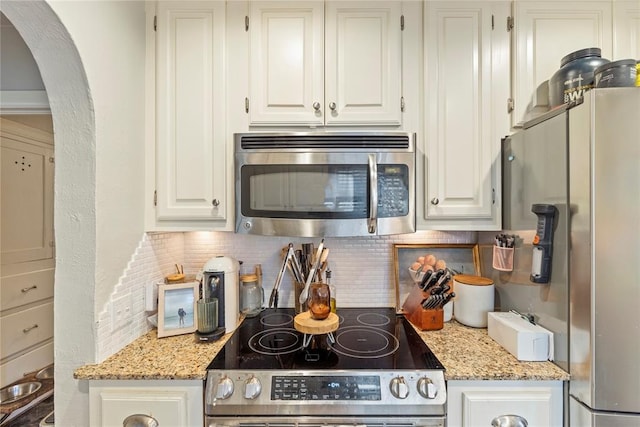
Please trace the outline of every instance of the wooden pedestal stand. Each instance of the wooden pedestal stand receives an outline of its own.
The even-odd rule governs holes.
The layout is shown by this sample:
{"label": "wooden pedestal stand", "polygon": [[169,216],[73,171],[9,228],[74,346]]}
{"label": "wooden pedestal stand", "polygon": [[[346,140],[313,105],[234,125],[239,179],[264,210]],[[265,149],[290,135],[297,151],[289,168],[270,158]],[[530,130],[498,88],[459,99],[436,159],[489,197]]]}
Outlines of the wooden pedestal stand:
{"label": "wooden pedestal stand", "polygon": [[306,348],[314,335],[321,335],[326,334],[328,339],[333,343],[336,341],[332,333],[339,328],[339,317],[334,313],[329,313],[329,315],[326,319],[320,320],[312,319],[309,311],[306,311],[295,316],[294,321],[294,328],[298,331],[304,333],[303,346]]}

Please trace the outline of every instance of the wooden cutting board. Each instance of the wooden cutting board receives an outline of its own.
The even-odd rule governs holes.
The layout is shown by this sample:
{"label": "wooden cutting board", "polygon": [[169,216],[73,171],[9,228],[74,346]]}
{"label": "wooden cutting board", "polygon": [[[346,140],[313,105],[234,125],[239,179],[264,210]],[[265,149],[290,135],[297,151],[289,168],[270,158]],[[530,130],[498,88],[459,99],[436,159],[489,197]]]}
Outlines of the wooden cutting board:
{"label": "wooden cutting board", "polygon": [[307,334],[317,335],[329,333],[337,330],[339,323],[339,317],[334,313],[330,313],[326,319],[320,320],[316,320],[312,318],[310,312],[306,311],[295,316],[294,321],[294,326],[297,331]]}

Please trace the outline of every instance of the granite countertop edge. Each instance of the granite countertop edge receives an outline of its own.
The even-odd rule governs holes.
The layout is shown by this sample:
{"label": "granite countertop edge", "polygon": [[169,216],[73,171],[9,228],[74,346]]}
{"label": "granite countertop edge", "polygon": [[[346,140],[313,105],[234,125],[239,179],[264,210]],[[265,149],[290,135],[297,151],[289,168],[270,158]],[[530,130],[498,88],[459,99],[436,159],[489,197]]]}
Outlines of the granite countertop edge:
{"label": "granite countertop edge", "polygon": [[[197,343],[192,334],[161,338],[157,338],[157,331],[153,329],[101,363],[84,365],[74,370],[74,378],[81,380],[205,380],[207,366],[228,340],[233,333],[226,333],[220,340],[210,343]],[[535,381],[556,380],[565,381],[569,379],[569,374],[551,362],[525,362],[519,361],[490,337],[486,328],[473,328],[464,326],[454,320],[445,323],[443,329],[432,331],[422,331],[414,327],[425,342],[444,366],[446,380],[526,380]]]}

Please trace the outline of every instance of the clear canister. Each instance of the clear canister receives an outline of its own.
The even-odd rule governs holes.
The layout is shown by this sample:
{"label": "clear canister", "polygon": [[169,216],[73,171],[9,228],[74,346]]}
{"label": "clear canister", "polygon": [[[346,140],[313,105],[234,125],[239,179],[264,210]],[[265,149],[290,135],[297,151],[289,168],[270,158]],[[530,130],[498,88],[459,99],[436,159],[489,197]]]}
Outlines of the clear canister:
{"label": "clear canister", "polygon": [[262,288],[259,283],[259,277],[255,274],[245,274],[240,276],[240,312],[244,314],[248,317],[256,316],[261,311],[264,298],[264,293]]}

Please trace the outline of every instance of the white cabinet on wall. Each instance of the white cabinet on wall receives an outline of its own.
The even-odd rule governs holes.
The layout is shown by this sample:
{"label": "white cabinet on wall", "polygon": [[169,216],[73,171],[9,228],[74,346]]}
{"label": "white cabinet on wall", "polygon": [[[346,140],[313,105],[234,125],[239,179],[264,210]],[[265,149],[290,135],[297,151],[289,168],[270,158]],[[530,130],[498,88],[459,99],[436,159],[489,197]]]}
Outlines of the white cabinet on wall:
{"label": "white cabinet on wall", "polygon": [[628,59],[634,58],[640,61],[640,2],[636,0],[628,1],[621,1],[613,0],[613,60]]}
{"label": "white cabinet on wall", "polygon": [[425,74],[424,159],[418,158],[420,175],[418,203],[423,212],[419,216],[419,228],[449,230],[498,230],[501,224],[500,203],[500,139],[509,132],[509,120],[506,105],[509,94],[509,34],[505,25],[511,6],[506,2],[429,1],[424,3],[424,64]]}
{"label": "white cabinet on wall", "polygon": [[4,386],[20,379],[23,375],[53,363],[53,305],[55,253],[53,223],[53,179],[54,175],[53,134],[6,119],[0,119],[1,174],[0,231],[0,296],[0,385]]}
{"label": "white cabinet on wall", "polygon": [[176,220],[206,221],[217,220],[223,223],[228,214],[227,151],[231,147],[226,135],[225,38],[225,2],[169,1],[158,1],[157,8],[155,57],[156,69],[156,131],[156,178],[155,210],[157,222]]}
{"label": "white cabinet on wall", "polygon": [[249,96],[247,103],[250,125],[297,126],[356,125],[400,126],[402,121],[402,32],[401,25],[402,3],[398,1],[381,2],[369,1],[304,1],[275,2],[251,1],[249,25],[250,39],[250,73]]}
{"label": "white cabinet on wall", "polygon": [[603,58],[612,59],[612,2],[608,1],[514,1],[514,45],[515,49],[513,65],[514,84],[513,88],[514,107],[512,118],[512,126],[522,122],[528,107],[537,88],[551,77],[560,67],[560,62],[563,57],[572,52],[589,47],[597,47],[601,49]]}
{"label": "white cabinet on wall", "polygon": [[[53,258],[53,147],[29,135],[47,135],[43,132],[3,120],[1,165],[2,179],[2,215],[1,258],[3,264],[16,263]],[[52,138],[49,133],[48,138]]]}
{"label": "white cabinet on wall", "polygon": [[559,427],[563,426],[563,381],[448,381],[447,386],[448,402],[447,421],[448,425],[460,427],[478,427],[491,426],[494,418],[504,415],[514,415],[524,418],[530,426],[538,426]]}
{"label": "white cabinet on wall", "polygon": [[126,380],[114,381],[89,381],[89,409],[90,425],[97,427],[122,427],[125,419],[129,416],[138,414],[154,418],[160,426],[201,427],[204,421],[203,408],[203,381],[191,380]]}

